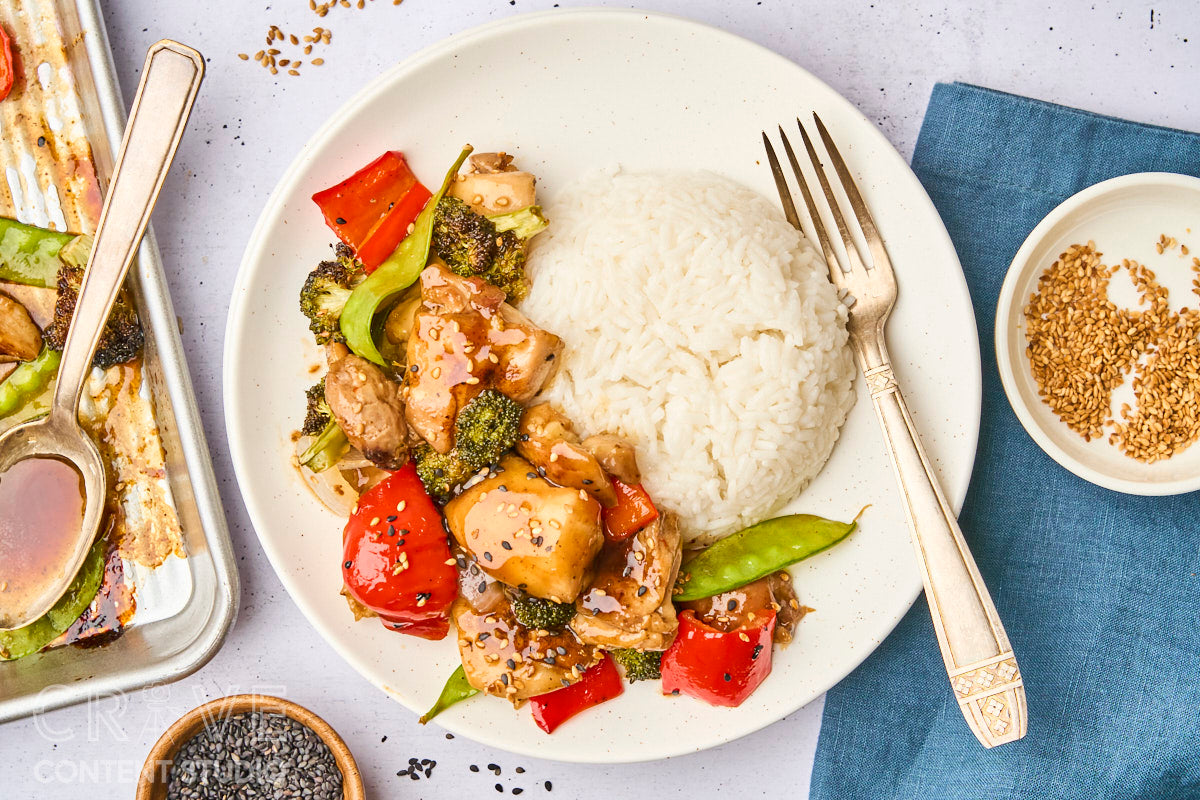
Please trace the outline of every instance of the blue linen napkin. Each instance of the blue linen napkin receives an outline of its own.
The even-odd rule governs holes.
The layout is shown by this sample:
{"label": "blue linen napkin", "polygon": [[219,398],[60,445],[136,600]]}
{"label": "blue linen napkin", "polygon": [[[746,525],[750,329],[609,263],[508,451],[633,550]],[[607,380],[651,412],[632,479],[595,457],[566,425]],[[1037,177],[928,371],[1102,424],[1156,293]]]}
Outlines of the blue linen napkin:
{"label": "blue linen napkin", "polygon": [[1137,171],[1165,171],[1200,175],[1200,135],[1133,123],[963,84],[938,84],[932,93],[912,165],[941,214],[960,255],[974,305],[982,351],[983,389],[982,427],[974,472],[960,521],[1020,661],[1030,709],[1026,739],[985,751],[966,727],[949,687],[923,597],[876,652],[827,696],[811,786],[814,800],[866,798],[1200,798],[1200,493],[1165,498],[1133,497],[1092,486],[1058,466],[1024,433],[1001,388],[992,342],[997,296],[1011,258],[1034,225],[1064,198],[1101,180]]}

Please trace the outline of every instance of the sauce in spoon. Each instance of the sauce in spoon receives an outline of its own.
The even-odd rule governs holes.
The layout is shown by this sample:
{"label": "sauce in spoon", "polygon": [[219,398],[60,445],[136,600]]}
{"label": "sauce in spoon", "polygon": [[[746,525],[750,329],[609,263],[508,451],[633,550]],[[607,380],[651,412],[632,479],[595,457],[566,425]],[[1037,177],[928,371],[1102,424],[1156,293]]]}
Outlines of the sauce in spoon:
{"label": "sauce in spoon", "polygon": [[38,456],[18,461],[0,476],[0,593],[4,593],[4,605],[9,608],[21,608],[27,597],[32,598],[45,586],[51,575],[69,561],[83,522],[85,503],[83,478],[75,467],[62,459]]}

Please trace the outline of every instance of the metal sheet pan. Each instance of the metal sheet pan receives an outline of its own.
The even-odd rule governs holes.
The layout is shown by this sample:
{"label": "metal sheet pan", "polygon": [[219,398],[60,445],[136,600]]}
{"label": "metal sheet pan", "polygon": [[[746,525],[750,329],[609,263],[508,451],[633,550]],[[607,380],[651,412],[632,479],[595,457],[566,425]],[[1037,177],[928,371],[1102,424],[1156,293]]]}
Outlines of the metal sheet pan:
{"label": "metal sheet pan", "polygon": [[[228,532],[153,230],[147,232],[128,280],[147,334],[143,369],[165,455],[166,480],[180,524],[185,558],[172,557],[155,571],[131,567],[128,577],[140,595],[137,611],[119,638],[97,647],[59,647],[14,662],[0,663],[0,722],[76,703],[94,697],[179,679],[199,669],[216,653],[237,613],[238,579]],[[15,14],[46,56],[22,67],[35,73],[42,90],[36,98],[39,107],[24,107],[0,134],[0,157],[10,194],[28,222],[88,229],[100,202],[94,187],[105,185],[124,128],[125,115],[98,0],[16,0]],[[57,153],[55,159],[29,157],[20,150],[38,139],[37,129],[72,132],[75,136],[55,137],[83,141],[82,146]],[[41,190],[18,199],[21,188]]]}

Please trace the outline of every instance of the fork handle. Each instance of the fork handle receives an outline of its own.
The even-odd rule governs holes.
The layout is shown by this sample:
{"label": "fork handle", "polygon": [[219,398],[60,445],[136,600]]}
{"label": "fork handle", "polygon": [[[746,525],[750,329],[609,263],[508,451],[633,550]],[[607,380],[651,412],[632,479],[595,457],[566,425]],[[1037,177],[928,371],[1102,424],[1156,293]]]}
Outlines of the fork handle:
{"label": "fork handle", "polygon": [[1026,701],[1021,675],[1004,628],[951,509],[939,487],[887,358],[864,373],[902,492],[911,533],[936,634],[952,689],[969,726],[985,748],[1021,739],[1026,733]]}

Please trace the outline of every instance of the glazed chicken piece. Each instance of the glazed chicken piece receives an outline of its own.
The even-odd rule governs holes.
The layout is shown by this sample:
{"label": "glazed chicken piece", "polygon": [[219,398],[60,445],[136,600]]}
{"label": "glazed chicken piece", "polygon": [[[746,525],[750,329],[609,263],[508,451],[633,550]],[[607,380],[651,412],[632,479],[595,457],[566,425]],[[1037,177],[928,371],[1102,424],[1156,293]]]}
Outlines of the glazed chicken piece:
{"label": "glazed chicken piece", "polygon": [[605,542],[601,527],[601,507],[597,502],[578,490],[555,486],[540,478],[528,462],[511,454],[502,459],[498,471],[464,491],[445,506],[445,517],[454,538],[491,577],[541,598],[564,603],[572,603],[591,577],[592,563]]}
{"label": "glazed chicken piece", "polygon": [[674,638],[678,625],[671,594],[679,568],[682,552],[680,531],[674,514],[665,513],[635,535],[621,542],[608,542],[597,561],[596,578],[576,602],[577,613],[570,625],[583,642],[606,648],[631,648],[641,650],[665,650]]}
{"label": "glazed chicken piece", "polygon": [[516,621],[507,602],[489,613],[479,613],[461,596],[451,607],[451,616],[458,630],[458,645],[465,674],[470,684],[481,692],[508,699],[516,706],[528,698],[553,691],[577,681],[585,670],[600,660],[602,653],[599,649],[582,643],[568,630],[557,633],[526,628]]}
{"label": "glazed chicken piece", "polygon": [[560,338],[537,327],[504,301],[504,292],[478,278],[462,278],[435,264],[423,270],[421,277],[422,303],[414,318],[413,331],[407,343],[406,410],[409,425],[439,453],[448,453],[454,446],[454,423],[459,411],[484,389],[493,388],[520,402],[527,402],[539,391],[555,367],[554,360],[563,347]]}
{"label": "glazed chicken piece", "polygon": [[534,466],[539,474],[558,485],[585,491],[605,507],[610,508],[617,504],[616,492],[596,457],[580,442],[570,421],[549,403],[541,403],[527,409],[521,419],[517,451]]}
{"label": "glazed chicken piece", "polygon": [[407,429],[400,387],[373,363],[350,353],[344,345],[337,344],[327,347],[329,370],[325,379],[325,397],[336,420],[350,442],[371,462],[384,469],[395,470],[403,466],[408,459]]}
{"label": "glazed chicken piece", "polygon": [[786,645],[792,641],[796,624],[812,609],[800,604],[795,593],[790,574],[781,570],[735,590],[704,599],[682,603],[682,607],[693,609],[699,620],[722,631],[729,631],[752,624],[756,616],[767,610],[776,610],[776,622],[773,639],[776,644]]}
{"label": "glazed chicken piece", "polygon": [[637,464],[635,447],[622,438],[609,434],[600,434],[588,437],[581,442],[581,446],[595,457],[606,473],[629,485],[637,485],[641,483],[641,474]]}
{"label": "glazed chicken piece", "polygon": [[36,358],[42,349],[42,341],[41,332],[32,320],[25,306],[5,294],[0,294],[0,362],[30,361]]}
{"label": "glazed chicken piece", "polygon": [[458,174],[448,190],[448,194],[465,202],[475,211],[486,216],[516,211],[534,204],[536,179],[531,173],[519,170],[512,164],[513,157],[505,153],[480,153],[470,156],[471,169],[467,172]]}

